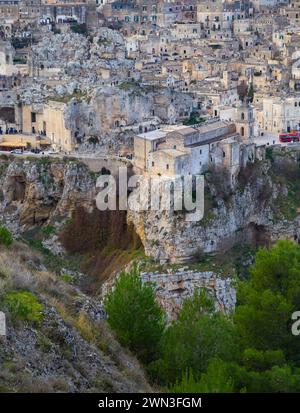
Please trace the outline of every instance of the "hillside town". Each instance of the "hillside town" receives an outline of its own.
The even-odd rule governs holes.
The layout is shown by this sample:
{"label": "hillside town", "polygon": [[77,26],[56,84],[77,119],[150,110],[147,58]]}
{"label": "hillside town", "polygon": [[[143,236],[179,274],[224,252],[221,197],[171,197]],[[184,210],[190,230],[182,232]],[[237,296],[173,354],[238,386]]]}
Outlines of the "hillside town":
{"label": "hillside town", "polygon": [[[0,0],[0,402],[2,393],[97,393],[96,399],[84,398],[84,409],[107,407],[177,407],[170,403],[196,401],[197,405],[180,407],[210,407],[215,399],[205,400],[206,393],[239,393],[241,409],[257,400],[243,397],[244,393],[300,393],[300,0]],[[79,407],[80,398],[32,399],[21,396],[21,409],[47,403],[49,407]],[[118,406],[110,393],[124,393]],[[203,399],[203,405],[193,398],[198,392]],[[170,397],[185,392],[188,397]],[[16,407],[11,397],[9,407]],[[234,398],[228,402],[235,408]]]}
{"label": "hillside town", "polygon": [[117,156],[131,159],[137,170],[147,174],[161,174],[202,173],[212,165],[221,165],[231,170],[234,177],[242,164],[264,157],[266,146],[296,144],[300,127],[300,39],[299,23],[300,1],[257,0],[223,1],[218,0],[200,1],[195,0],[157,1],[126,0],[122,1],[64,0],[0,0],[0,149],[4,151],[45,153],[90,154],[94,156]]}

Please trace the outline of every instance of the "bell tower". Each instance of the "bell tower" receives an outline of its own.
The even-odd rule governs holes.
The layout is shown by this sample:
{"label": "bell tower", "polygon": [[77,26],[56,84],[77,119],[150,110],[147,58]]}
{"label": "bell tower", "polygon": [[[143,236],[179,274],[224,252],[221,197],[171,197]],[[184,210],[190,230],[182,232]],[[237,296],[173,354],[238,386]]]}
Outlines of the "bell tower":
{"label": "bell tower", "polygon": [[242,139],[242,142],[246,144],[251,143],[253,143],[254,135],[254,122],[253,109],[251,105],[247,102],[248,103],[244,103],[237,107],[236,110],[236,120],[235,122],[237,131],[240,135]]}

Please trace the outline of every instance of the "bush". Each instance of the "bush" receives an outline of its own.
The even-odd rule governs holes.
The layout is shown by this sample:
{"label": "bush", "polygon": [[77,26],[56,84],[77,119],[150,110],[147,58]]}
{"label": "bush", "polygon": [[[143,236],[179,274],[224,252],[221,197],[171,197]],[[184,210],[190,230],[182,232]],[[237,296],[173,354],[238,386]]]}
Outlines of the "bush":
{"label": "bush", "polygon": [[269,161],[274,161],[273,154],[273,148],[268,147],[267,149],[266,147],[266,159],[271,160]]}
{"label": "bush", "polygon": [[7,294],[4,298],[4,305],[12,317],[13,321],[22,320],[22,321],[37,322],[41,321],[43,317],[42,311],[43,307],[42,305],[32,293],[27,291],[14,291]]}
{"label": "bush", "polygon": [[225,363],[218,359],[212,359],[210,362],[206,373],[202,374],[200,380],[198,381],[195,380],[193,375],[192,370],[184,375],[180,383],[178,383],[169,390],[173,393],[230,393],[234,391],[233,379],[231,377],[228,372],[228,369]]}
{"label": "bush", "polygon": [[122,272],[116,283],[114,290],[107,295],[104,302],[108,317],[108,322],[110,326],[115,332],[120,343],[134,352],[140,360],[146,363],[154,359],[157,354],[160,342],[165,326],[165,318],[163,310],[160,308],[155,299],[154,291],[152,286],[143,284],[138,271],[135,266],[130,273]]}
{"label": "bush", "polygon": [[32,38],[30,37],[25,38],[13,37],[11,41],[12,44],[15,49],[21,49],[27,47],[31,44],[32,40]]}
{"label": "bush", "polygon": [[54,34],[61,34],[61,29],[55,27],[54,26],[52,30]]}
{"label": "bush", "polygon": [[282,351],[287,359],[300,367],[299,354],[299,341],[290,333],[291,323],[291,314],[299,309],[300,305],[300,246],[290,241],[280,240],[270,249],[263,248],[257,252],[255,263],[250,270],[251,277],[248,282],[241,283],[238,293],[239,304],[235,314],[235,322],[239,338],[243,346],[261,351]]}
{"label": "bush", "polygon": [[0,226],[0,244],[7,246],[9,246],[12,244],[13,240],[12,234],[11,233],[5,226],[1,225]]}
{"label": "bush", "polygon": [[162,340],[160,359],[154,362],[149,366],[148,371],[155,381],[163,385],[173,385],[181,379],[187,370],[192,370],[196,380],[200,379],[202,373],[206,372],[210,359],[215,358],[221,358],[224,362],[229,361],[234,357],[236,350],[233,327],[232,323],[220,313],[216,313],[214,309],[214,301],[205,290],[197,290],[191,298],[185,300],[181,311],[178,320],[173,321],[166,331]]}
{"label": "bush", "polygon": [[85,23],[81,24],[77,23],[72,23],[74,24],[71,24],[70,28],[73,33],[77,33],[79,34],[86,35],[88,34],[88,30],[86,25]]}
{"label": "bush", "polygon": [[50,236],[56,232],[54,231],[56,231],[54,226],[50,225],[45,226],[47,227],[42,228],[42,233],[46,236]]}

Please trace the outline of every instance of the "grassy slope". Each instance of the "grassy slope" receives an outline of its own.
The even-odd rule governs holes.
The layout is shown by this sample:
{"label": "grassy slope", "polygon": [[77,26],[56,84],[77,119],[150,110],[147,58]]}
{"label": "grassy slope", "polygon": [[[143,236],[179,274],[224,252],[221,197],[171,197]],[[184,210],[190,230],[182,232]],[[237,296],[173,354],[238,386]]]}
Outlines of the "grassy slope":
{"label": "grassy slope", "polygon": [[[0,392],[103,392],[107,391],[126,392],[150,391],[142,370],[134,357],[122,349],[113,336],[104,320],[96,321],[99,303],[82,294],[79,289],[45,268],[43,256],[28,246],[20,242],[16,242],[10,247],[0,247],[0,310],[6,311],[7,321],[7,337],[0,345]],[[13,317],[4,305],[6,295],[15,290],[20,291],[29,291],[43,304],[43,317],[41,322],[35,324]],[[93,312],[88,308],[97,309]]]}

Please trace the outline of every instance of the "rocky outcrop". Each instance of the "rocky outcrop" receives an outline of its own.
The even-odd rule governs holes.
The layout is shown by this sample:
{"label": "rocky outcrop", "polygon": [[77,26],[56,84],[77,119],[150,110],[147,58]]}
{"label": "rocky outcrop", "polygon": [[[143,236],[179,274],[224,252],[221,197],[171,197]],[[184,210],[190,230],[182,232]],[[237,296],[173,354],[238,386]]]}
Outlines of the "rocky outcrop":
{"label": "rocky outcrop", "polygon": [[89,99],[84,98],[79,101],[75,98],[69,101],[64,113],[65,123],[68,129],[71,129],[76,137],[79,148],[84,150],[88,149],[88,144],[92,142],[94,149],[98,149],[104,146],[117,149],[120,143],[125,144],[131,148],[133,141],[133,134],[155,129],[161,124],[173,124],[181,120],[183,113],[190,113],[193,106],[193,100],[191,96],[183,93],[161,88],[153,88],[141,87],[138,83],[130,81],[124,81],[115,86],[107,86],[95,87],[89,94]]}
{"label": "rocky outcrop", "polygon": [[58,223],[71,216],[75,208],[81,206],[87,211],[91,211],[95,206],[95,180],[86,166],[76,161],[42,158],[44,159],[13,159],[9,160],[3,156],[0,163],[1,165],[1,172],[0,181],[1,185],[0,200],[0,214],[1,218],[14,233],[22,232],[50,222],[50,221]]}
{"label": "rocky outcrop", "polygon": [[[203,220],[196,222],[186,222],[184,214],[170,211],[128,211],[127,216],[128,225],[133,225],[143,244],[147,255],[163,263],[201,260],[201,253],[225,251],[233,246],[245,243],[256,245],[265,245],[280,238],[300,239],[300,221],[297,208],[300,203],[297,192],[291,192],[291,181],[295,188],[294,176],[290,177],[288,171],[294,173],[290,166],[296,166],[295,170],[298,175],[297,156],[291,159],[290,154],[281,153],[278,159],[271,162],[260,162],[243,171],[244,176],[239,176],[237,184],[230,194],[222,193],[220,184],[208,177],[206,190],[209,190],[211,203],[205,212]],[[96,195],[95,177],[86,166],[74,159],[20,158],[9,158],[2,156],[0,164],[0,218],[16,235],[54,226],[55,230],[42,240],[42,245],[56,255],[64,255],[59,234],[63,225],[79,208],[87,219],[81,219],[81,226],[69,234],[69,241],[73,238],[81,248],[83,239],[85,247],[92,237],[96,243],[98,231],[103,232],[106,223],[111,241],[117,237],[109,223],[117,220],[117,216],[103,216],[100,223],[94,220],[96,209],[95,199]],[[218,275],[218,271],[192,271],[188,269],[173,271],[149,272],[142,274],[144,282],[154,282],[158,299],[171,318],[176,316],[184,298],[191,296],[195,288],[208,288],[215,298],[217,307],[226,312],[231,311],[235,303],[235,294],[228,275],[224,278]],[[102,314],[92,303],[85,306],[85,311],[90,314]],[[98,258],[102,261],[101,251],[97,250]],[[102,285],[102,292],[109,287]],[[76,253],[84,252],[77,248]],[[102,269],[97,276],[101,278]],[[98,263],[95,268],[102,268]],[[124,230],[122,239],[126,237]]]}
{"label": "rocky outcrop", "polygon": [[192,296],[196,289],[206,289],[211,293],[215,301],[216,310],[220,310],[225,313],[229,313],[233,311],[236,303],[236,292],[232,285],[232,278],[222,278],[216,273],[209,271],[204,272],[194,271],[183,268],[174,272],[170,271],[166,273],[141,273],[142,281],[153,284],[155,289],[157,300],[165,310],[169,319],[174,319],[178,315],[184,300]]}

